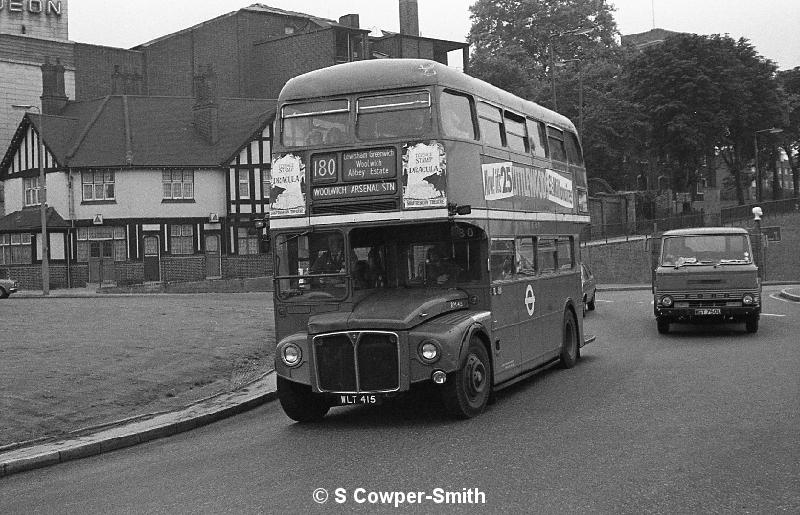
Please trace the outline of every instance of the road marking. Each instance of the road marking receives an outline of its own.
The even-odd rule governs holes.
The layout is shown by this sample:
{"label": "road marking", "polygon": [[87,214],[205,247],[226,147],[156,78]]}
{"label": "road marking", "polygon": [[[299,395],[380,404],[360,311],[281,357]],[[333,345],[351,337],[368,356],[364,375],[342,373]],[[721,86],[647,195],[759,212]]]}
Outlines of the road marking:
{"label": "road marking", "polygon": [[761,313],[761,316],[767,316],[780,317],[784,317],[788,315],[784,314],[777,314],[765,313]]}
{"label": "road marking", "polygon": [[595,302],[608,303],[613,303],[616,301],[611,300],[599,299],[595,299]]}
{"label": "road marking", "polygon": [[797,304],[797,301],[795,301],[788,299],[784,298],[778,294],[773,293],[769,295],[770,298],[781,301],[787,303],[793,304]]}

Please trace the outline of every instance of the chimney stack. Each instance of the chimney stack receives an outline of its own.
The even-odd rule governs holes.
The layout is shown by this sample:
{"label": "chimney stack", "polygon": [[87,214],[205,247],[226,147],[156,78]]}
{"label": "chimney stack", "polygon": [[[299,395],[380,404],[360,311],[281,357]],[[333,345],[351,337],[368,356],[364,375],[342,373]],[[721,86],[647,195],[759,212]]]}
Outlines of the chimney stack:
{"label": "chimney stack", "polygon": [[216,144],[219,138],[219,116],[218,112],[219,108],[216,99],[217,80],[216,75],[211,65],[207,65],[204,71],[194,77],[195,95],[195,103],[193,107],[193,115],[194,127],[198,134],[211,144]]}
{"label": "chimney stack", "polygon": [[64,79],[65,69],[58,57],[55,64],[51,64],[48,57],[45,57],[45,62],[41,65],[42,77],[42,94],[41,96],[42,114],[56,114],[61,111],[66,104],[68,99],[65,93],[65,84]]}
{"label": "chimney stack", "polygon": [[399,0],[399,10],[400,34],[414,36],[419,36],[419,28],[418,7],[417,0]]}
{"label": "chimney stack", "polygon": [[348,14],[339,18],[339,24],[352,28],[356,29],[360,28],[359,21],[359,14]]}

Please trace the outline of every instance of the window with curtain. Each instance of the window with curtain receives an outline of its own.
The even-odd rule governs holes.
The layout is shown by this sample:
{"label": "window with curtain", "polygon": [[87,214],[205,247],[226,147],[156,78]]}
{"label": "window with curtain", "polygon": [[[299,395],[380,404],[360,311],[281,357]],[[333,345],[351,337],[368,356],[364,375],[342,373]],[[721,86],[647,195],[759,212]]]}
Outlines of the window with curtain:
{"label": "window with curtain", "polygon": [[190,255],[194,253],[194,226],[190,224],[182,224],[178,225],[170,225],[170,243],[171,253],[174,255]]}
{"label": "window with curtain", "polygon": [[82,189],[82,201],[90,201],[115,200],[115,172],[108,170],[96,170],[94,171],[84,171],[81,173]]}
{"label": "window with curtain", "polygon": [[167,170],[162,173],[163,199],[168,200],[182,200],[194,198],[194,172],[190,170]]}

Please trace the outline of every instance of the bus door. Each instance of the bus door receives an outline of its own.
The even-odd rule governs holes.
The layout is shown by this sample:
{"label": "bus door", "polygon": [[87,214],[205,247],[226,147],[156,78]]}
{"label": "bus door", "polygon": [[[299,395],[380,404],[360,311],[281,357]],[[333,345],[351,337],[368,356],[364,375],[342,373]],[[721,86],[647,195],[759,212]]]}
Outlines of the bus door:
{"label": "bus door", "polygon": [[496,380],[501,381],[515,374],[515,370],[522,362],[521,343],[523,336],[521,330],[521,325],[524,320],[522,315],[526,312],[523,295],[524,291],[522,285],[514,278],[514,238],[492,238],[490,250],[490,266],[491,282],[490,293],[492,317],[493,350],[495,354],[496,374]]}
{"label": "bus door", "polygon": [[545,336],[545,340],[541,343],[540,352],[549,352],[558,351],[561,345],[561,338],[564,313],[563,299],[567,298],[572,291],[577,294],[580,301],[580,277],[574,257],[573,247],[574,243],[573,238],[565,236],[536,237],[537,288],[536,293],[543,292],[536,303],[534,322],[537,326],[537,333]]}

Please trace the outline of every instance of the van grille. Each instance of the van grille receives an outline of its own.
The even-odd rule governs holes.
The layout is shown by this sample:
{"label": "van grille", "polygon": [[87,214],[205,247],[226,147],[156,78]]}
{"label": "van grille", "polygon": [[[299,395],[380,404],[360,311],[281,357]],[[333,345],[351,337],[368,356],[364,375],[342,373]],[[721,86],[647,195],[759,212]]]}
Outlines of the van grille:
{"label": "van grille", "polygon": [[399,388],[399,340],[396,334],[387,332],[366,331],[334,333],[316,336],[313,341],[319,389],[323,391],[346,393],[394,391]]}
{"label": "van grille", "polygon": [[749,293],[755,298],[756,304],[760,304],[760,296],[758,292],[747,290],[729,290],[725,291],[703,290],[698,291],[683,291],[679,292],[663,291],[658,291],[658,296],[669,295],[673,298],[676,307],[710,307],[741,306],[743,296]]}

